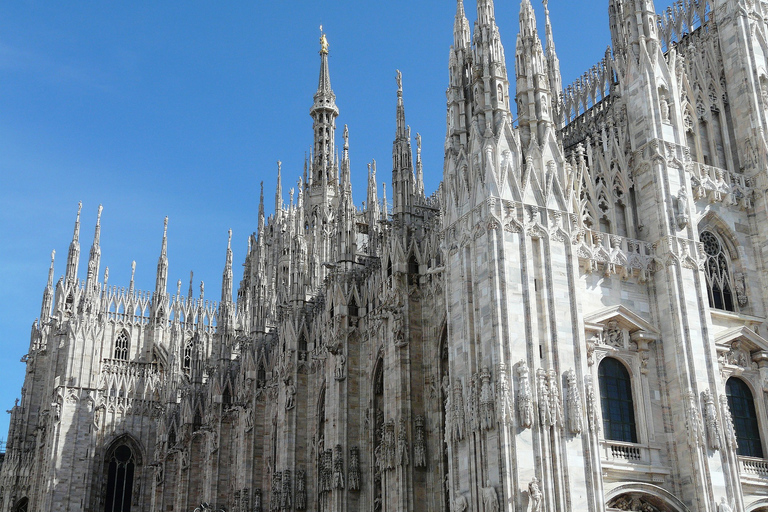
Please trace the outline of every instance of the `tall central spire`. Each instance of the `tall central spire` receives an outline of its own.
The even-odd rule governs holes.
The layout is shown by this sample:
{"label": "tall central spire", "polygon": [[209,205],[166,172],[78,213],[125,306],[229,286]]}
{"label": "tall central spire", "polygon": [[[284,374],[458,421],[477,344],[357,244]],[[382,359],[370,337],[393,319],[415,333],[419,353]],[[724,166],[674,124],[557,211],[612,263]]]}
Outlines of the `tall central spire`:
{"label": "tall central spire", "polygon": [[334,162],[334,145],[335,121],[339,113],[331,86],[328,61],[329,47],[325,34],[321,33],[320,43],[321,47],[320,51],[321,63],[318,88],[314,96],[314,103],[309,113],[314,121],[314,151],[313,172],[316,183],[333,180],[327,175]]}

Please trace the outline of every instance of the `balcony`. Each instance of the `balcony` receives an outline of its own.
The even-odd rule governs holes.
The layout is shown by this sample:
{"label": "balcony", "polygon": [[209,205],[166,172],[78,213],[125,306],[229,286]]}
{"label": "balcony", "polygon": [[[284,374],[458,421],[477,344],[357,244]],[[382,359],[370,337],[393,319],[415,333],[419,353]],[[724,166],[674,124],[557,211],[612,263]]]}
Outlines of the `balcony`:
{"label": "balcony", "polygon": [[743,484],[759,485],[765,487],[768,483],[768,460],[761,458],[743,456],[739,456],[739,472],[741,480]]}
{"label": "balcony", "polygon": [[629,478],[662,484],[671,472],[663,463],[661,457],[661,448],[648,445],[608,440],[603,440],[601,444],[601,458],[604,477],[608,479],[619,480]]}

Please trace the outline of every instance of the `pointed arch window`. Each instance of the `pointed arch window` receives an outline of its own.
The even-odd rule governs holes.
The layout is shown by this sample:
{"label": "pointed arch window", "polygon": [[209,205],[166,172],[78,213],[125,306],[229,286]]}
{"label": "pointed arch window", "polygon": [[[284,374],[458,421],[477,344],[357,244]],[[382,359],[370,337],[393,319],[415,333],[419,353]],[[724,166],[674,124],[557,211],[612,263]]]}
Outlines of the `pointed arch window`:
{"label": "pointed arch window", "polygon": [[12,509],[13,512],[27,512],[28,510],[29,500],[26,496],[17,501],[16,503]]}
{"label": "pointed arch window", "polygon": [[630,376],[625,366],[615,358],[605,358],[599,365],[598,373],[605,440],[608,440],[637,443],[637,438],[634,409]]}
{"label": "pointed arch window", "polygon": [[257,382],[262,383],[266,382],[266,372],[265,367],[263,363],[260,363],[258,368],[257,377]]}
{"label": "pointed arch window", "polygon": [[111,453],[108,459],[108,465],[107,484],[105,504],[105,512],[130,512],[131,508],[134,474],[136,462],[131,448],[125,444],[119,444]]}
{"label": "pointed arch window", "polygon": [[116,339],[115,343],[114,350],[113,358],[119,360],[128,360],[129,344],[129,338],[128,333],[124,330],[122,330]]}
{"label": "pointed arch window", "polygon": [[182,368],[184,372],[189,376],[191,372],[192,360],[192,339],[188,339],[186,343],[184,348],[182,362]]}
{"label": "pointed arch window", "polygon": [[704,246],[704,250],[706,255],[705,270],[709,304],[712,308],[729,311],[735,311],[735,306],[728,259],[725,253],[723,244],[720,240],[713,232],[707,230],[701,232],[700,239]]}
{"label": "pointed arch window", "polygon": [[348,308],[349,316],[356,317],[359,315],[359,309],[356,300],[354,296],[352,296],[348,305]]}
{"label": "pointed arch window", "polygon": [[756,411],[752,392],[744,381],[732,376],[726,383],[726,393],[737,441],[737,454],[744,456],[763,458],[763,451]]}

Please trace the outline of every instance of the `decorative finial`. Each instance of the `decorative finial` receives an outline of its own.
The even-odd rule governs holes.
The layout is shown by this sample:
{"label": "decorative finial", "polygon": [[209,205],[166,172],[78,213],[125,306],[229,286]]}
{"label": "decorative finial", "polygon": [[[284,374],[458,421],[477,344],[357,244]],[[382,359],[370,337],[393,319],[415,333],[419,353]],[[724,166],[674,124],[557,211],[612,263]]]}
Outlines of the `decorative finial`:
{"label": "decorative finial", "polygon": [[401,95],[403,90],[402,85],[402,74],[400,70],[396,70],[396,79],[398,90],[398,95]]}
{"label": "decorative finial", "polygon": [[422,144],[421,143],[421,137],[419,133],[417,131],[416,137],[417,147],[417,151],[420,152]]}
{"label": "decorative finial", "polygon": [[201,280],[200,285],[200,299],[202,300],[204,297],[204,281]]}
{"label": "decorative finial", "polygon": [[232,229],[229,229],[228,234],[228,249],[231,249]]}
{"label": "decorative finial", "polygon": [[109,267],[107,267],[105,268],[104,277],[104,286],[106,289],[108,281],[109,277]]}
{"label": "decorative finial", "polygon": [[51,265],[53,265],[55,257],[55,255],[56,251],[54,249],[51,254]]}
{"label": "decorative finial", "polygon": [[103,210],[103,206],[100,204],[98,208],[97,220],[97,224],[101,223],[100,222],[101,215]]}
{"label": "decorative finial", "polygon": [[134,280],[136,265],[135,259],[133,262],[132,260],[131,271],[131,281],[133,281]]}
{"label": "decorative finial", "polygon": [[182,282],[180,278],[177,282],[177,297],[180,297]]}
{"label": "decorative finial", "polygon": [[343,136],[344,142],[344,149],[347,150],[349,149],[349,132],[348,127],[345,123],[344,128]]}
{"label": "decorative finial", "polygon": [[166,237],[167,235],[168,220],[168,216],[166,216],[164,220],[164,232],[163,236]]}
{"label": "decorative finial", "polygon": [[320,29],[321,33],[320,42],[321,48],[320,53],[324,55],[328,55],[328,49],[329,45],[326,37],[323,31],[323,29],[322,25],[320,25]]}

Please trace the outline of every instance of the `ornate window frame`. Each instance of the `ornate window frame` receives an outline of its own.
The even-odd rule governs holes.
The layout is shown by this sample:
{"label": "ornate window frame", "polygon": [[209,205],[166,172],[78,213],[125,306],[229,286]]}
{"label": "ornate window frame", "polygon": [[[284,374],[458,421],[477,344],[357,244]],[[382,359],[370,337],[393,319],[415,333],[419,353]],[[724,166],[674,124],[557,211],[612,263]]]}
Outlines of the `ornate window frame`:
{"label": "ornate window frame", "polygon": [[724,395],[726,383],[731,377],[740,378],[749,388],[752,393],[760,432],[764,458],[768,458],[768,408],[765,400],[760,398],[768,391],[768,341],[748,327],[744,326],[738,326],[721,332],[715,335],[715,342]]}

